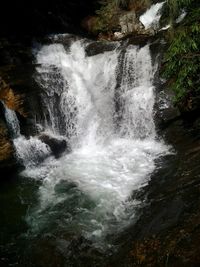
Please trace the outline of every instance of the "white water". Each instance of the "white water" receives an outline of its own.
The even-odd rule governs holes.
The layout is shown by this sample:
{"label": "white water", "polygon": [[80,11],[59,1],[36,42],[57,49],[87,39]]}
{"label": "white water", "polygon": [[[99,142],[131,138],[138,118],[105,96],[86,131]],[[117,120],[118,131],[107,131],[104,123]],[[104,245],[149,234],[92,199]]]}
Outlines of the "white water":
{"label": "white water", "polygon": [[159,21],[161,16],[161,12],[160,11],[162,7],[165,2],[160,2],[162,3],[157,3],[151,6],[144,14],[140,16],[140,20],[145,27],[145,29],[152,27],[157,29],[159,25]]}
{"label": "white water", "polygon": [[[62,44],[54,44],[43,46],[36,55],[37,66],[37,81],[43,89],[42,99],[46,114],[45,127],[56,135],[64,135],[72,147],[72,153],[68,154],[57,160],[51,157],[39,164],[38,156],[50,155],[48,148],[38,140],[31,138],[27,146],[25,139],[21,137],[15,142],[19,156],[27,159],[25,175],[42,180],[39,192],[39,205],[34,208],[27,217],[33,231],[45,230],[52,221],[64,232],[73,233],[75,235],[82,235],[90,239],[101,240],[109,233],[115,233],[130,223],[135,215],[135,208],[140,204],[132,197],[132,193],[147,184],[152,173],[155,169],[155,159],[168,152],[168,148],[157,139],[153,116],[153,109],[155,98],[153,83],[154,70],[148,45],[140,49],[135,46],[128,46],[124,52],[119,47],[117,50],[89,57],[85,56],[85,49],[86,41],[74,41],[67,53]],[[37,158],[29,157],[30,151],[35,154]]]}
{"label": "white water", "polygon": [[178,18],[177,18],[175,22],[178,23],[182,22],[185,17],[186,17],[187,13],[185,10],[182,10],[182,12]]}
{"label": "white water", "polygon": [[30,170],[34,167],[36,166],[37,167],[40,162],[45,159],[49,156],[51,155],[51,151],[49,147],[44,143],[40,141],[37,137],[31,137],[28,139],[21,135],[16,138],[13,141],[15,147],[16,153],[17,158],[21,161],[26,168],[26,169]]}

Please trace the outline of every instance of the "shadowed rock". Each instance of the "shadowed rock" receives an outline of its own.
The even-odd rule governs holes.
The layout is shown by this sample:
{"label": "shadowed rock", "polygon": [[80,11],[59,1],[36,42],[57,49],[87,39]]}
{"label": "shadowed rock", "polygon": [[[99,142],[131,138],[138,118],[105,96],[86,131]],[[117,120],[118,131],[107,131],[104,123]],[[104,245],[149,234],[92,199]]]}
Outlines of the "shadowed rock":
{"label": "shadowed rock", "polygon": [[71,149],[69,145],[65,139],[58,139],[54,137],[50,136],[46,134],[43,134],[39,136],[39,138],[41,141],[49,146],[52,152],[56,158],[60,157],[63,152],[67,152],[67,153],[71,152]]}
{"label": "shadowed rock", "polygon": [[102,41],[98,41],[100,42],[93,42],[87,45],[86,49],[85,49],[87,56],[92,56],[106,52],[114,50],[117,46],[116,43],[112,42],[113,43]]}

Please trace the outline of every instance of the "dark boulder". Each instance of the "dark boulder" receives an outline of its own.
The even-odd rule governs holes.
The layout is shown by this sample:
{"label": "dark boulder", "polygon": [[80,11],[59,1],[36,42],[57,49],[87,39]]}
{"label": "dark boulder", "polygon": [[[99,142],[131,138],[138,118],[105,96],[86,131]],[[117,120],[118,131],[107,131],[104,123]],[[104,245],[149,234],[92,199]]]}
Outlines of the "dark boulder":
{"label": "dark boulder", "polygon": [[71,149],[69,145],[65,139],[58,139],[49,135],[45,134],[43,134],[39,136],[39,138],[41,141],[49,146],[52,152],[56,158],[60,157],[63,152],[71,152]]}
{"label": "dark boulder", "polygon": [[117,43],[113,42],[101,41],[97,41],[99,42],[92,42],[86,46],[86,49],[85,49],[87,56],[93,56],[98,54],[102,54],[102,53],[115,50],[117,47]]}

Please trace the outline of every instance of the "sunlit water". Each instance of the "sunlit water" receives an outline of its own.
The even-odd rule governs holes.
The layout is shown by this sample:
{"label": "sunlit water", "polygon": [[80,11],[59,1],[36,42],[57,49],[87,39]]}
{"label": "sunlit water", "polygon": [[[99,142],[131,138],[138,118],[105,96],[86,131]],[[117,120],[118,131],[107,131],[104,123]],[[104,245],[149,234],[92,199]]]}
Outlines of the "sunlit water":
{"label": "sunlit water", "polygon": [[147,29],[151,27],[155,29],[158,29],[159,27],[159,22],[161,15],[161,10],[163,6],[166,1],[162,1],[164,2],[157,3],[152,5],[145,13],[140,16],[140,20],[145,27],[145,29]]}

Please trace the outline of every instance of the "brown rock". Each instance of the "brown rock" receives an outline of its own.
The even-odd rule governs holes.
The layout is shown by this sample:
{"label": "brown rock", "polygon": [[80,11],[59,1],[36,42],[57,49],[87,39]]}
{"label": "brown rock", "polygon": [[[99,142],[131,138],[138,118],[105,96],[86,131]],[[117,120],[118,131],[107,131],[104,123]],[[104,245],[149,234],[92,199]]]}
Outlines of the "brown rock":
{"label": "brown rock", "polygon": [[8,108],[16,111],[23,116],[26,117],[26,113],[24,112],[23,105],[23,96],[18,94],[15,94],[14,92],[4,80],[0,77],[0,100],[4,102],[4,103]]}

